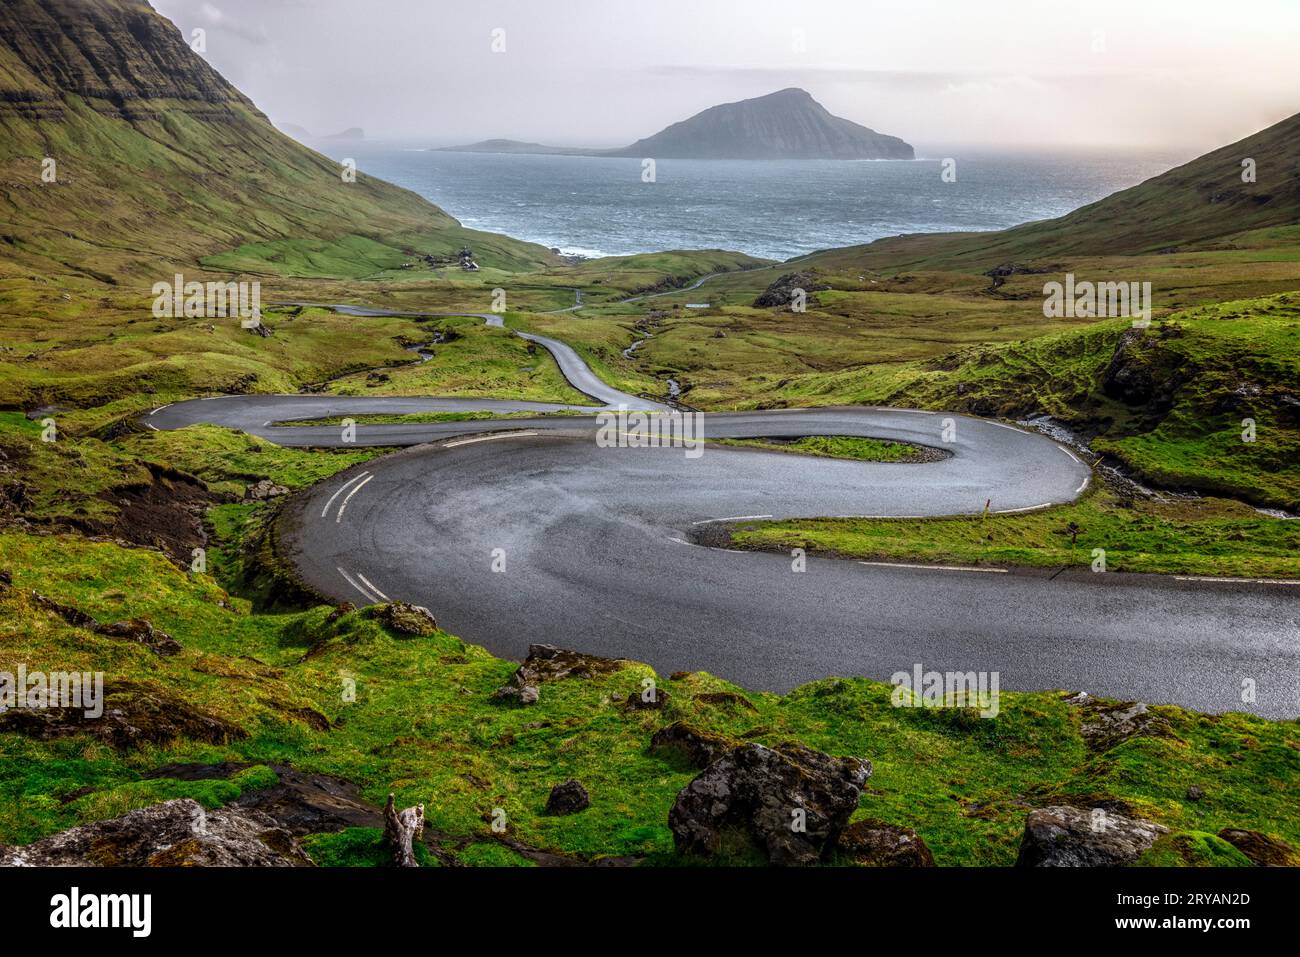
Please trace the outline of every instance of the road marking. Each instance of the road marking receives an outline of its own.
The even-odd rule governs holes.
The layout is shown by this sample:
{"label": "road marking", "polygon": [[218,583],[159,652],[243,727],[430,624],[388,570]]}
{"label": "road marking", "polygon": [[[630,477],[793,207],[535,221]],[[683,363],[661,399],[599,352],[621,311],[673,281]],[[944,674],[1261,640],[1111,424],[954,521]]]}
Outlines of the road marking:
{"label": "road marking", "polygon": [[156,414],[160,411],[169,407],[173,403],[168,403],[168,404],[158,407],[152,410],[149,414],[151,416]]}
{"label": "road marking", "polygon": [[842,519],[875,520],[920,520],[928,516],[912,515],[838,515],[831,518]]}
{"label": "road marking", "polygon": [[362,574],[358,571],[357,575],[358,579],[385,601],[390,601],[387,595],[380,590]]}
{"label": "road marking", "polygon": [[1067,455],[1078,464],[1082,465],[1083,464],[1072,451],[1064,446],[1058,445],[1056,447]]}
{"label": "road marking", "polygon": [[1009,514],[1027,512],[1051,507],[1056,503],[1050,502],[1037,505],[1011,509],[995,510],[993,514]]}
{"label": "road marking", "polygon": [[379,600],[370,593],[344,570],[340,567],[335,568],[347,581],[371,603],[375,603]]}
{"label": "road marking", "polygon": [[1091,475],[1087,475],[1081,484],[1076,490],[1074,494],[1077,496],[1086,488],[1089,483],[1091,479]]}
{"label": "road marking", "polygon": [[1023,434],[1031,434],[1020,428],[1006,424],[989,420],[989,424]]}
{"label": "road marking", "polygon": [[1206,576],[1174,576],[1175,580],[1208,583],[1262,584],[1292,586],[1300,586],[1300,580],[1268,579],[1256,578],[1212,577]]}
{"label": "road marking", "polygon": [[367,475],[370,475],[369,471],[364,471],[353,478],[339,488],[330,498],[327,502],[321,513],[322,518],[326,517],[329,510],[335,500],[341,493],[351,485]]}
{"label": "road marking", "polygon": [[711,519],[693,522],[692,525],[700,525],[720,522],[750,520],[756,520],[771,519],[773,515],[744,515],[742,516],[736,516]]}
{"label": "road marking", "polygon": [[158,428],[150,423],[146,423],[147,427],[155,431],[160,431]]}
{"label": "road marking", "polygon": [[930,565],[881,562],[859,561],[858,564],[877,567],[912,569],[939,570],[965,572],[988,573],[1000,573],[1005,574],[1009,571],[1004,568],[964,566]]}
{"label": "road marking", "polygon": [[507,438],[535,436],[539,433],[535,431],[525,431],[523,432],[511,432],[468,439],[445,443],[442,448],[452,448],[486,441]]}
{"label": "road marking", "polygon": [[695,544],[677,537],[670,537],[669,540],[676,543],[683,545],[689,546],[693,546]]}
{"label": "road marking", "polygon": [[340,505],[336,517],[336,524],[340,523],[347,505],[355,494],[370,481],[375,477],[373,475],[369,475],[349,492]]}

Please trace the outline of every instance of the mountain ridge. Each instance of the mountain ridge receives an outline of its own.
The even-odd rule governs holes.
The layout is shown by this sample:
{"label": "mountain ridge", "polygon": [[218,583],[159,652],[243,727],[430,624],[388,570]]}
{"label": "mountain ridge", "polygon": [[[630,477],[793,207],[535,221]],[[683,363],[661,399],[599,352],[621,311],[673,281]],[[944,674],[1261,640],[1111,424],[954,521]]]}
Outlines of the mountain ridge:
{"label": "mountain ridge", "polygon": [[556,261],[543,247],[465,229],[457,220],[415,193],[364,174],[346,181],[339,164],[277,130],[262,111],[192,50],[177,27],[142,0],[6,0],[0,7],[0,235],[7,248],[0,275],[73,275],[103,283],[129,273],[158,272],[160,262],[193,266],[205,258],[247,244],[310,240],[333,244],[351,235],[418,246],[421,252],[445,255],[471,243],[482,259],[535,267]]}

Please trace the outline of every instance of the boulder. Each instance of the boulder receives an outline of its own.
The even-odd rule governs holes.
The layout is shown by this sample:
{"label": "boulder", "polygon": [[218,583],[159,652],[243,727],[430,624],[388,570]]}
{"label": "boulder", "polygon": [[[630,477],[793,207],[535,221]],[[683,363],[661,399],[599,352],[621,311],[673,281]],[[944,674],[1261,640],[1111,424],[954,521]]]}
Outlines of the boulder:
{"label": "boulder", "polygon": [[774,865],[812,865],[827,856],[858,805],[863,786],[872,772],[871,762],[856,757],[836,758],[792,742],[772,748],[748,742],[718,757],[678,794],[668,818],[679,853],[715,856],[732,837],[747,841]]}
{"label": "boulder", "polygon": [[1137,860],[1168,828],[1150,821],[1132,818],[1114,811],[1066,806],[1053,806],[1032,811],[1028,814],[1016,867],[1052,867],[1125,866]]}
{"label": "boulder", "polygon": [[493,693],[493,699],[512,701],[527,705],[536,703],[539,698],[539,686],[546,682],[572,678],[590,678],[619,671],[628,663],[623,659],[611,659],[541,644],[531,644],[527,656],[508,682]]}
{"label": "boulder", "polygon": [[183,798],[128,812],[119,818],[78,826],[22,847],[0,847],[0,866],[119,866],[130,867],[153,866],[311,866],[297,839],[260,811],[228,806],[209,811],[193,799]]}
{"label": "boulder", "polygon": [[841,833],[837,842],[838,849],[858,865],[884,867],[935,867],[933,856],[925,843],[915,831],[909,828],[871,819],[864,819],[852,823]]}
{"label": "boulder", "polygon": [[1080,692],[1063,699],[1080,710],[1080,734],[1090,749],[1099,752],[1106,751],[1135,736],[1160,737],[1173,737],[1173,730],[1167,719],[1151,710],[1147,704],[1140,702],[1116,702],[1092,697],[1085,692]]}
{"label": "boulder", "polygon": [[828,290],[832,287],[820,279],[815,272],[807,271],[784,274],[770,284],[764,292],[757,297],[753,304],[754,308],[768,308],[791,305],[794,289],[802,289],[807,295],[806,306],[813,307],[819,304],[812,292]]}
{"label": "boulder", "polygon": [[425,637],[435,634],[438,629],[436,620],[428,608],[403,602],[393,602],[382,606],[375,613],[376,619],[392,630],[400,634]]}
{"label": "boulder", "polygon": [[589,807],[590,801],[588,793],[581,783],[573,778],[553,787],[548,797],[545,809],[547,814],[556,815],[565,815],[577,813]]}

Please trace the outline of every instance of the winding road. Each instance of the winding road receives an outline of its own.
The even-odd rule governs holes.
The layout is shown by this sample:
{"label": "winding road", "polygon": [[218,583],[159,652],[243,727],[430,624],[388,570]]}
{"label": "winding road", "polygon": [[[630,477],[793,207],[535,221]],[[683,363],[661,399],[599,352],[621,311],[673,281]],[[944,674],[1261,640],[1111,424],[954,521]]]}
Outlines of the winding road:
{"label": "winding road", "polygon": [[[648,662],[660,672],[705,669],[747,687],[783,691],[832,674],[886,679],[919,663],[926,671],[996,671],[1005,690],[1062,688],[1214,711],[1245,710],[1280,719],[1300,715],[1300,586],[1080,571],[949,568],[808,558],[802,572],[791,556],[710,548],[711,529],[748,520],[809,516],[921,517],[996,512],[1017,512],[1072,501],[1086,489],[1091,471],[1070,450],[1040,435],[988,420],[896,409],[852,408],[709,414],[703,417],[706,438],[861,434],[947,450],[948,458],[923,464],[863,463],[711,445],[696,457],[679,448],[600,447],[595,416],[543,414],[592,410],[588,407],[467,399],[251,395],[188,401],[156,410],[143,420],[152,428],[173,429],[200,422],[231,426],[289,446],[342,446],[338,427],[277,427],[275,422],[331,416],[432,411],[537,412],[530,418],[357,427],[356,445],[411,447],[335,475],[294,498],[284,516],[281,536],[306,581],[326,595],[360,604],[392,599],[429,606],[447,631],[516,659],[536,641]],[[529,336],[552,351],[570,382],[606,406],[650,404],[607,387],[563,342]],[[955,423],[955,442],[943,442],[944,419]],[[1243,701],[1244,681],[1255,693]]]}

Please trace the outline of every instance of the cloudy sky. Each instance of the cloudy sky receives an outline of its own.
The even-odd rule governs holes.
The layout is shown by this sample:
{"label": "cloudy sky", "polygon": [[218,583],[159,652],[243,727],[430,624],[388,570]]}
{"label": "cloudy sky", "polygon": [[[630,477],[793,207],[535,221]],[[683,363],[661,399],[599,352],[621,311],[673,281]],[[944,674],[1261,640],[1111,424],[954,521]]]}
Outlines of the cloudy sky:
{"label": "cloudy sky", "polygon": [[296,123],[319,135],[362,126],[369,138],[417,139],[441,145],[498,136],[568,145],[623,146],[708,106],[793,86],[804,87],[834,113],[913,142],[925,156],[956,146],[1044,149],[1086,146],[1195,153],[1240,138],[1300,110],[1299,0],[749,0],[152,0],[187,36],[195,27],[206,30],[206,58],[279,123]]}

